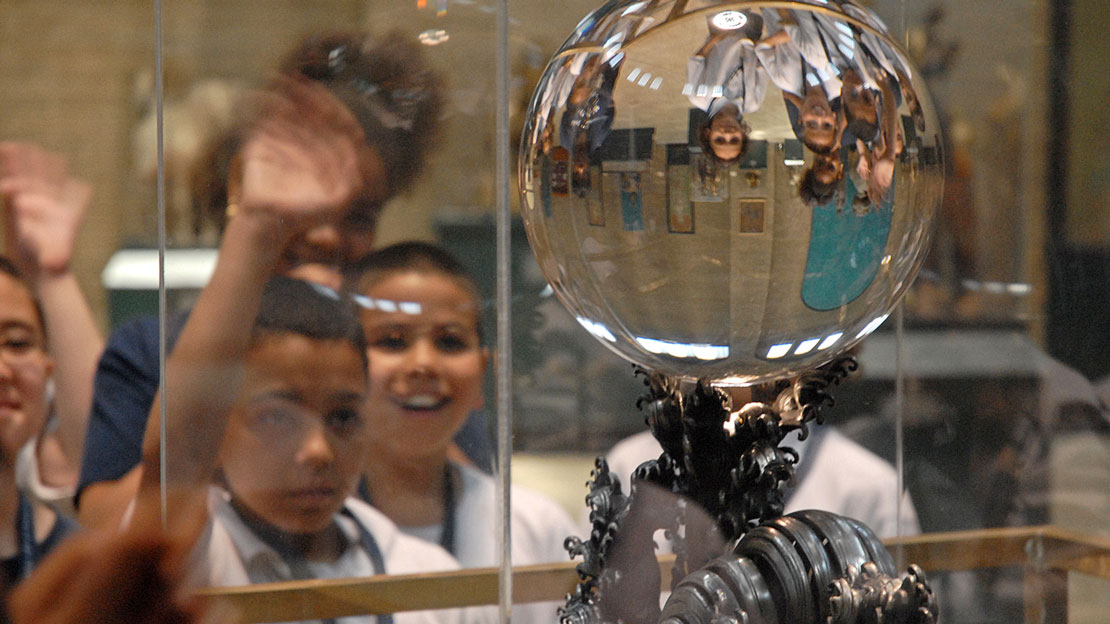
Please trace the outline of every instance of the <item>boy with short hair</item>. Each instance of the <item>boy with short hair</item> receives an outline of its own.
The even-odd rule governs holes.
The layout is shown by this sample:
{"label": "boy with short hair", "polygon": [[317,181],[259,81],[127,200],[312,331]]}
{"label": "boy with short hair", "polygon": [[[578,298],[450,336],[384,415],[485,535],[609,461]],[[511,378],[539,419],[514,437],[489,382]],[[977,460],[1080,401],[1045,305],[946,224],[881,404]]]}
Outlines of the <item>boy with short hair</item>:
{"label": "boy with short hair", "polygon": [[[175,477],[171,499],[176,506],[200,498],[205,488],[209,521],[194,551],[196,581],[208,585],[232,585],[300,579],[354,577],[390,573],[411,573],[458,568],[458,564],[444,549],[401,533],[384,515],[352,496],[366,459],[368,429],[360,412],[367,388],[366,343],[352,306],[344,299],[314,284],[277,276],[267,283],[242,364],[241,379],[233,404],[223,410],[174,416],[199,434],[222,432],[215,463],[193,475],[216,474],[213,485],[206,479],[190,485]],[[475,611],[402,612],[378,622],[469,622],[479,616]],[[173,439],[167,441],[167,458],[177,455]],[[179,392],[203,392],[204,388],[178,388]],[[189,462],[177,456],[177,467]]]}

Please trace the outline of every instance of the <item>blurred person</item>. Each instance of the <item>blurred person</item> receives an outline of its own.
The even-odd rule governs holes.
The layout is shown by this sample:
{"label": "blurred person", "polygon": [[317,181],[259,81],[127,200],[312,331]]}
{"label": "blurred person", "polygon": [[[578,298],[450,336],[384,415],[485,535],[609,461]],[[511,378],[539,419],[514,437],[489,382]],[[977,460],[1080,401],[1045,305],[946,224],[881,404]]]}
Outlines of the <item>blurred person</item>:
{"label": "blurred person", "polygon": [[[493,478],[449,457],[452,437],[472,411],[482,407],[484,377],[489,357],[479,324],[481,301],[476,283],[459,262],[440,247],[422,242],[405,242],[379,250],[356,267],[348,287],[361,307],[360,316],[369,346],[370,389],[364,412],[371,429],[364,496],[407,533],[438,544],[456,556],[464,567],[497,566],[500,547],[495,536],[496,484]],[[514,486],[511,492],[511,552],[513,566],[570,560],[562,542],[577,530],[572,518],[557,503],[531,490]],[[555,603],[514,605],[514,618],[526,622],[557,622]]]}
{"label": "blurred person", "polygon": [[[184,531],[200,538],[194,549],[193,583],[220,585],[454,569],[458,563],[439,547],[402,535],[386,517],[351,496],[365,465],[367,427],[361,409],[367,386],[366,344],[356,315],[344,298],[322,285],[288,277],[290,253],[301,245],[307,233],[345,218],[354,199],[378,188],[380,159],[366,144],[356,117],[323,86],[306,78],[286,77],[279,79],[259,101],[228,188],[231,210],[211,279],[204,287],[165,366],[164,410],[156,401],[149,414],[139,475],[139,494],[164,492],[166,509],[131,504],[138,522],[164,517],[170,532]],[[397,622],[479,622],[469,611],[403,612],[391,618]],[[199,508],[208,522],[193,521]]]}
{"label": "blurred person", "polygon": [[31,143],[0,142],[0,196],[3,200],[5,243],[14,273],[19,275],[41,309],[41,330],[46,342],[41,347],[52,356],[51,374],[45,383],[46,420],[43,426],[33,431],[31,439],[18,454],[15,476],[22,491],[33,500],[47,503],[63,514],[74,515],[72,498],[76,483],[92,392],[92,378],[104,343],[88,303],[71,268],[76,237],[91,195],[89,186],[69,175],[64,158]]}
{"label": "blurred person", "polygon": [[[422,168],[436,131],[442,97],[439,80],[429,69],[418,45],[396,33],[378,38],[356,33],[327,33],[308,37],[280,64],[282,78],[257,95],[271,118],[262,120],[252,109],[226,138],[213,148],[207,164],[197,175],[199,208],[229,227],[251,198],[235,188],[247,184],[246,175],[280,165],[286,169],[273,175],[292,201],[303,194],[297,184],[342,181],[341,165],[361,173],[333,215],[297,230],[273,265],[276,271],[338,287],[342,269],[370,252],[381,207],[391,197],[409,188]],[[144,316],[120,327],[111,335],[97,369],[88,433],[77,494],[79,517],[88,526],[115,526],[138,487],[142,444],[147,417],[159,385],[159,320]],[[187,317],[182,313],[167,318],[167,348],[171,348]],[[221,243],[221,255],[229,246]]]}
{"label": "blurred person", "polygon": [[6,258],[0,256],[0,615],[6,602],[7,589],[28,577],[38,562],[78,526],[73,520],[54,511],[49,505],[28,495],[16,479],[17,462],[22,450],[42,432],[49,412],[48,383],[56,365],[46,350],[44,311],[17,267]]}

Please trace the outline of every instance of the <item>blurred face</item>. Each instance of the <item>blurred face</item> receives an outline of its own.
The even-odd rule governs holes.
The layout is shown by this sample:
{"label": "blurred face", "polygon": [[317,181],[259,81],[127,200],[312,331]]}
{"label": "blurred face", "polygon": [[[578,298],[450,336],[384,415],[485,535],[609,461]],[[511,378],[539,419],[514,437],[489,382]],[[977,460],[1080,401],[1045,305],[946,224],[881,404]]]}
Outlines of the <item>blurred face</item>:
{"label": "blurred face", "polygon": [[832,156],[819,155],[814,160],[813,166],[815,174],[816,180],[823,184],[831,184],[836,182],[841,179],[843,172],[843,164],[840,159]]}
{"label": "blurred face", "polygon": [[822,89],[818,87],[812,87],[807,90],[805,99],[799,113],[799,118],[803,128],[803,142],[816,152],[827,152],[835,147],[837,140],[837,119]]}
{"label": "blurred face", "polygon": [[45,389],[47,380],[53,369],[53,363],[45,351],[43,331],[30,293],[23,284],[6,274],[0,274],[0,466],[13,467],[19,449],[41,429],[45,421],[48,409]]}
{"label": "blurred face", "polygon": [[370,392],[366,410],[375,449],[397,458],[443,455],[469,413],[482,406],[482,383],[488,354],[479,343],[476,302],[470,291],[451,278],[439,273],[409,272],[390,273],[361,293],[374,299],[394,302],[404,306],[394,311],[383,311],[380,305],[361,311],[361,320],[369,344]]}
{"label": "blurred face", "polygon": [[365,460],[367,430],[360,412],[365,397],[366,379],[364,363],[356,347],[343,340],[315,340],[295,334],[279,334],[261,337],[248,353],[243,387],[231,414],[221,450],[221,466],[230,489],[250,510],[285,533],[310,534],[326,529],[357,482]]}
{"label": "blurred face", "polygon": [[382,206],[389,197],[389,187],[387,173],[383,161],[374,149],[366,149],[361,156],[362,169],[365,182],[362,192],[350,205],[342,218],[338,222],[320,224],[308,230],[290,245],[285,252],[283,272],[288,276],[321,284],[338,291],[342,283],[342,275],[344,270],[372,251],[377,222]]}
{"label": "blurred face", "polygon": [[730,105],[716,114],[711,120],[708,130],[708,137],[711,148],[715,155],[722,160],[730,161],[740,157],[744,137],[742,125],[737,117],[738,111],[735,106]]}

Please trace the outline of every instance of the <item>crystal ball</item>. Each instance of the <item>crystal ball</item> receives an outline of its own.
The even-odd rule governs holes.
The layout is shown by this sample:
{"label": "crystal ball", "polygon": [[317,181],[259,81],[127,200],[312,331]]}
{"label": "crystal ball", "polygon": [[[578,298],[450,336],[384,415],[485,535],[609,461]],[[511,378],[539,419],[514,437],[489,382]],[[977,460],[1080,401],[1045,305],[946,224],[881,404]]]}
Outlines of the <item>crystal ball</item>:
{"label": "crystal ball", "polygon": [[546,68],[530,101],[518,164],[522,219],[540,268],[557,297],[588,332],[625,359],[668,376],[744,386],[786,377],[814,368],[843,354],[884,322],[919,270],[927,249],[943,187],[942,145],[937,117],[920,74],[874,14],[849,2],[716,2],[612,1],[583,19]]}

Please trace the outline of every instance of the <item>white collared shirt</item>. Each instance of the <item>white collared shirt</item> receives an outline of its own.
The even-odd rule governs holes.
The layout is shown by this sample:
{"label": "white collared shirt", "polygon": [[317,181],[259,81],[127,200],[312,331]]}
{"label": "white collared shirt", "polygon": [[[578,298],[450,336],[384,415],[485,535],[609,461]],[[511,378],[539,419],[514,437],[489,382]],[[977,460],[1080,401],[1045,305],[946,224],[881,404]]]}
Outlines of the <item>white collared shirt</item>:
{"label": "white collared shirt", "polygon": [[[209,493],[209,511],[211,522],[194,549],[193,558],[195,577],[200,585],[221,586],[235,586],[255,583],[290,580],[292,575],[288,564],[246,525],[230,505],[229,495],[224,489],[212,486]],[[344,508],[351,513],[338,516],[339,525],[348,539],[347,549],[334,561],[324,564],[311,564],[310,569],[316,578],[336,578],[365,577],[375,573],[370,557],[361,547],[357,522],[362,524],[374,539],[381,552],[387,574],[399,574],[454,570],[459,568],[458,562],[439,546],[405,535],[384,515],[361,501],[348,497]],[[402,612],[393,615],[395,624],[482,624],[495,622],[487,610],[471,608]],[[373,615],[336,619],[336,624],[377,624]]]}

